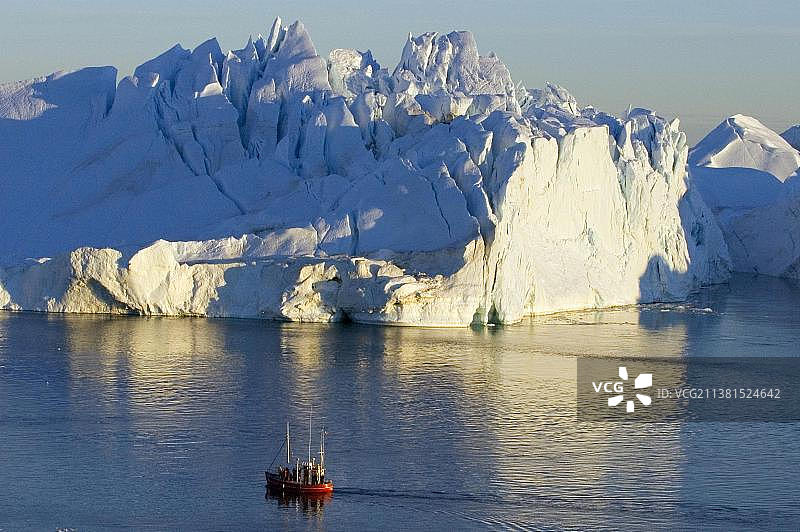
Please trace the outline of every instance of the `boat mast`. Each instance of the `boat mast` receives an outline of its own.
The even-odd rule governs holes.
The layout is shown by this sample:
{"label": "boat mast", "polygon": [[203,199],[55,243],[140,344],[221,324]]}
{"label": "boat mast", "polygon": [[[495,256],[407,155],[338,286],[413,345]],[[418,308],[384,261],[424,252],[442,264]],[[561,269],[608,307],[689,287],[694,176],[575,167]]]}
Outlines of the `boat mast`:
{"label": "boat mast", "polygon": [[308,453],[308,462],[310,465],[311,461],[311,457],[312,435],[312,423],[313,409],[313,405],[312,403],[311,407],[309,419],[309,430]]}
{"label": "boat mast", "polygon": [[290,464],[291,460],[290,442],[289,429],[289,423],[287,420],[286,429],[286,437],[287,459],[287,465]]}
{"label": "boat mast", "polygon": [[321,433],[320,456],[320,465],[324,467],[324,453],[325,455],[324,447],[325,431],[323,426]]}

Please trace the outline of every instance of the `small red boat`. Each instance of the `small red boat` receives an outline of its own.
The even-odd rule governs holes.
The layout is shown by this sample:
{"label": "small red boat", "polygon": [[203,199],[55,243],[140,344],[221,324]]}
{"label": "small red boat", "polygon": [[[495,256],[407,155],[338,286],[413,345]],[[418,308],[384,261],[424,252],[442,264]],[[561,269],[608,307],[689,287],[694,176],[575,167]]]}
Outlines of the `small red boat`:
{"label": "small red boat", "polygon": [[265,471],[267,487],[269,491],[305,495],[322,495],[332,493],[334,488],[332,480],[326,478],[324,441],[325,431],[321,431],[321,438],[319,456],[319,460],[311,456],[311,418],[309,424],[309,446],[308,461],[301,461],[297,457],[293,465],[292,462],[288,422],[285,443],[287,450],[287,462],[285,466],[279,465],[275,471]]}
{"label": "small red boat", "polygon": [[275,473],[265,472],[266,476],[267,486],[271,491],[286,492],[295,494],[314,495],[321,495],[333,492],[333,482],[329,480],[319,483],[306,484],[302,482],[297,482],[292,480],[288,480]]}

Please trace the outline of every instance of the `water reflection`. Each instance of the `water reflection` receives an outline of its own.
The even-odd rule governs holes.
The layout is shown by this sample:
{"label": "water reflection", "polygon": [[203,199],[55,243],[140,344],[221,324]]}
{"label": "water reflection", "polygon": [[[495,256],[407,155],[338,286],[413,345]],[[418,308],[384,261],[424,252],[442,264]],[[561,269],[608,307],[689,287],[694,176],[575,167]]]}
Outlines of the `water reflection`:
{"label": "water reflection", "polygon": [[285,510],[291,509],[301,513],[306,517],[312,518],[321,523],[323,511],[326,505],[331,503],[334,495],[330,493],[314,495],[304,495],[292,494],[277,490],[266,489],[265,498],[269,501],[273,501],[280,507]]}
{"label": "water reflection", "polygon": [[[799,293],[769,282],[750,292],[745,279],[710,290],[683,305],[657,305],[537,317],[513,327],[456,330],[284,324],[258,321],[0,314],[0,427],[12,461],[0,461],[0,476],[8,480],[0,495],[0,515],[37,515],[40,527],[71,526],[58,518],[67,514],[91,528],[112,524],[154,524],[181,529],[199,523],[221,528],[250,528],[254,525],[322,528],[325,523],[347,523],[349,528],[468,527],[492,528],[559,525],[575,529],[618,518],[628,526],[681,526],[709,511],[722,525],[763,518],[770,486],[787,486],[798,454],[797,431],[791,427],[737,426],[737,433],[713,424],[646,424],[577,422],[576,415],[575,356],[610,357],[697,356],[731,351],[743,353],[756,344],[772,355],[796,350]],[[329,472],[338,489],[335,500],[263,499],[263,469],[280,447],[286,420],[291,421],[295,454],[307,453],[307,418],[313,404],[316,429],[326,425]],[[773,525],[785,523],[792,509],[786,509]],[[746,481],[735,475],[738,469],[748,472]]]}

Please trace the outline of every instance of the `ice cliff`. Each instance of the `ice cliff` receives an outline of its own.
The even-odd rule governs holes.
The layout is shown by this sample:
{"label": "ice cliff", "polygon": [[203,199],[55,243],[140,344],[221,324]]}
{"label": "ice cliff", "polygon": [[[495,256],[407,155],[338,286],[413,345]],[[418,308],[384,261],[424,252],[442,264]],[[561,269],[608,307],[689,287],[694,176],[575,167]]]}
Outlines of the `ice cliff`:
{"label": "ice cliff", "polygon": [[242,49],[224,53],[213,38],[190,51],[178,45],[140,66],[115,86],[116,70],[110,67],[86,69],[0,86],[0,232],[0,309],[253,317],[307,321],[341,320],[412,325],[465,326],[471,323],[512,323],[531,313],[681,299],[700,285],[725,280],[730,269],[727,245],[710,209],[686,179],[687,144],[677,120],[669,122],[644,109],[634,109],[621,119],[579,104],[565,89],[551,84],[531,92],[514,83],[506,66],[494,54],[480,55],[471,32],[408,36],[398,66],[388,71],[369,53],[340,49],[320,58],[301,22],[284,27],[278,18],[266,37],[251,38]]}
{"label": "ice cliff", "polygon": [[796,126],[779,135],[754,118],[736,114],[725,120],[705,137],[691,150],[689,158],[691,179],[715,214],[722,229],[731,255],[733,270],[800,279],[800,191],[798,175],[800,168],[800,153],[791,143],[796,142],[800,128]]}

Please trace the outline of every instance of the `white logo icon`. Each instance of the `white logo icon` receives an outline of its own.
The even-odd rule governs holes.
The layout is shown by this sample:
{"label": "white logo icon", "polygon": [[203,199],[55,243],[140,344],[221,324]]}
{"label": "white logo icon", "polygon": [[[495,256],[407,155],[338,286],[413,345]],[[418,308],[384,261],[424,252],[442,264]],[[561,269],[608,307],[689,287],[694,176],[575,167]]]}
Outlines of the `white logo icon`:
{"label": "white logo icon", "polygon": [[[624,382],[614,382],[607,381],[598,383],[594,382],[592,384],[596,393],[602,390],[607,393],[615,393],[616,395],[609,397],[607,402],[609,407],[616,407],[625,400],[624,393]],[[637,390],[648,388],[652,386],[652,373],[642,373],[637,376],[634,381],[634,389]],[[635,396],[642,405],[646,406],[650,406],[652,400],[650,396],[642,393],[636,393]],[[628,374],[626,366],[619,366],[619,378],[623,381],[628,381]],[[635,401],[629,398],[626,402],[626,413],[635,412]]]}

